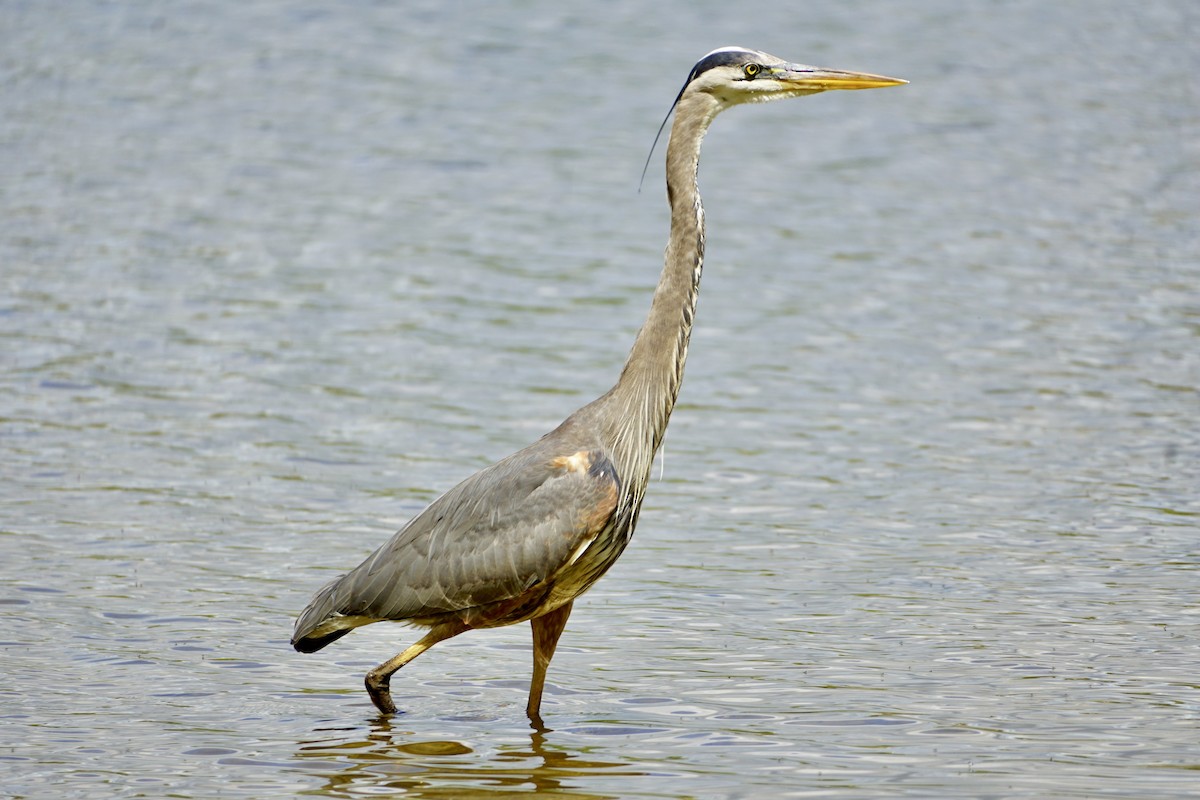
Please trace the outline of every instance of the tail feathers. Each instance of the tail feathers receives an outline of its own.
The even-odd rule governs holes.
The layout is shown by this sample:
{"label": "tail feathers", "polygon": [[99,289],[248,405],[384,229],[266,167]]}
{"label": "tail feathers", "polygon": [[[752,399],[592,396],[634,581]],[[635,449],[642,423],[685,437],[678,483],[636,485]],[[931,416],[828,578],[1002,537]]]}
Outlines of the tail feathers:
{"label": "tail feathers", "polygon": [[296,650],[303,653],[315,652],[352,631],[354,628],[376,621],[374,618],[348,615],[338,607],[336,599],[337,590],[342,578],[338,578],[321,588],[297,619],[291,642]]}
{"label": "tail feathers", "polygon": [[343,628],[345,629],[336,630],[323,636],[306,636],[295,639],[292,642],[293,647],[298,651],[302,653],[315,653],[334,641],[351,632],[354,628]]}

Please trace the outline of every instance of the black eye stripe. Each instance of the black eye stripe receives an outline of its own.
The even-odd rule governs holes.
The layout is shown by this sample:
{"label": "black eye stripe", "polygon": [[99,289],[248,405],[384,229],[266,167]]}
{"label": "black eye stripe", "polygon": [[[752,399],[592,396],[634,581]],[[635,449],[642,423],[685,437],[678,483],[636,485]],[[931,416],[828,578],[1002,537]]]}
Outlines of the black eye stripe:
{"label": "black eye stripe", "polygon": [[724,50],[710,54],[695,65],[689,78],[689,82],[705,72],[713,68],[744,63],[751,54],[747,51],[741,50]]}

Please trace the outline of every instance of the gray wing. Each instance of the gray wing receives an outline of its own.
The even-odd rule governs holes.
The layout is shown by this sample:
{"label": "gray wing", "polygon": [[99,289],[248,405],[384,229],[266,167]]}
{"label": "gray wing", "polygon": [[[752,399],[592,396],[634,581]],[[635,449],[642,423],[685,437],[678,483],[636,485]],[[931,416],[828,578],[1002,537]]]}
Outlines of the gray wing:
{"label": "gray wing", "polygon": [[356,626],[375,621],[429,618],[515,598],[537,584],[548,581],[575,558],[609,524],[617,505],[620,484],[612,464],[600,450],[584,450],[568,455],[554,455],[535,445],[476,473],[431,504],[354,570],[321,589],[297,621],[293,644],[299,649],[317,649]]}

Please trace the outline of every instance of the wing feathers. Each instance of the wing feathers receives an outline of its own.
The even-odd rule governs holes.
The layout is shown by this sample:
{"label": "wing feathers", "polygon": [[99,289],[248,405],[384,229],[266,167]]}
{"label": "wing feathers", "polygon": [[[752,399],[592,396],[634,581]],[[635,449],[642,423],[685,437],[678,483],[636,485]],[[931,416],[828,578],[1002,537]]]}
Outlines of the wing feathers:
{"label": "wing feathers", "polygon": [[518,598],[532,587],[551,580],[558,571],[573,562],[608,523],[616,508],[620,485],[611,461],[598,449],[586,449],[565,455],[546,456],[537,444],[473,475],[434,502],[354,570],[321,590],[297,622],[294,640],[298,648],[306,636],[319,629],[326,633],[337,617],[401,620],[426,618]]}

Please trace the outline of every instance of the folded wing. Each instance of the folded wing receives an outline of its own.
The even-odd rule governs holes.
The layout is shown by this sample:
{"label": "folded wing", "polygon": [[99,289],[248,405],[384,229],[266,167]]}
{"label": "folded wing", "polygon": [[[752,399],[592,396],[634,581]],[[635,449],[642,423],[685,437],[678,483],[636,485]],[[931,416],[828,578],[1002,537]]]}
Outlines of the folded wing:
{"label": "folded wing", "polygon": [[297,650],[313,652],[358,626],[381,620],[407,620],[430,623],[453,613],[465,620],[475,617],[486,623],[490,614],[518,613],[522,599],[530,595],[531,601],[608,526],[616,509],[620,485],[614,466],[598,448],[558,456],[534,445],[475,474],[436,500],[355,569],[322,588],[298,619],[292,641]]}

